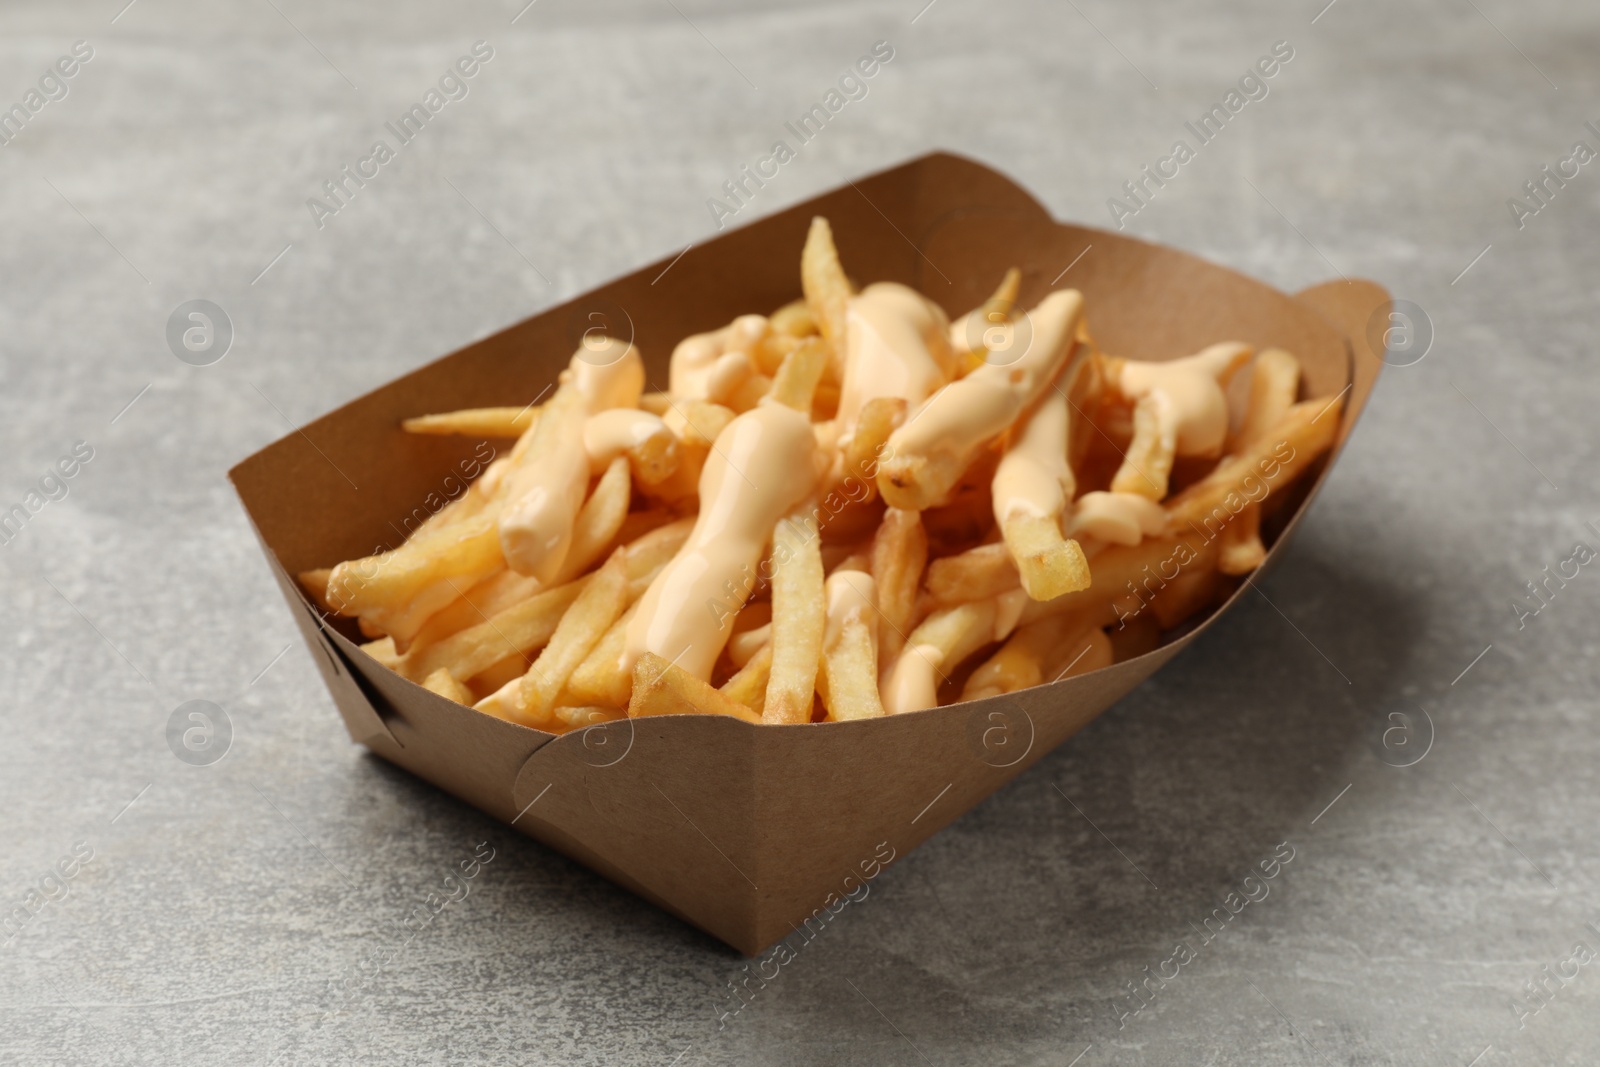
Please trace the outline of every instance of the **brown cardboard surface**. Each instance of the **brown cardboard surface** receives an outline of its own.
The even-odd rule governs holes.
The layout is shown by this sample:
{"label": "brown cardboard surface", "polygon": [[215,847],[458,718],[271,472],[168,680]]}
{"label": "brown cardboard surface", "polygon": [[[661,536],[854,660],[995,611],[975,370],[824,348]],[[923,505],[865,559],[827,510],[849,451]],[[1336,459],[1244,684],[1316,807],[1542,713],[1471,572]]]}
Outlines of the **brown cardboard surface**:
{"label": "brown cardboard surface", "polygon": [[1057,223],[1025,191],[977,163],[939,152],[867,178],[694,247],[678,261],[663,260],[430,364],[336,410],[243,461],[229,472],[355,741],[752,955],[798,928],[834,895],[842,897],[889,854],[902,855],[1039,759],[1196,639],[1247,587],[1205,620],[1151,653],[1093,673],[1004,697],[882,719],[792,726],[756,726],[712,715],[628,720],[554,738],[447,701],[388,671],[358,649],[348,622],[320,618],[288,575],[398,544],[407,517],[473,451],[477,441],[404,434],[400,419],[433,410],[531,402],[554,378],[597,313],[612,332],[635,339],[659,389],[675,341],[750,311],[768,311],[798,296],[798,253],[813,214],[830,217],[845,267],[859,281],[896,280],[917,286],[956,316],[980,302],[1007,266],[1022,267],[1024,307],[1060,285],[1084,291],[1090,329],[1107,351],[1143,359],[1170,359],[1223,339],[1290,348],[1304,363],[1306,397],[1348,396],[1335,451],[1281,513],[1266,567],[1278,559],[1374,385],[1382,361],[1368,348],[1366,323],[1388,296],[1369,281],[1330,282],[1294,297],[1188,254],[1114,234]]}

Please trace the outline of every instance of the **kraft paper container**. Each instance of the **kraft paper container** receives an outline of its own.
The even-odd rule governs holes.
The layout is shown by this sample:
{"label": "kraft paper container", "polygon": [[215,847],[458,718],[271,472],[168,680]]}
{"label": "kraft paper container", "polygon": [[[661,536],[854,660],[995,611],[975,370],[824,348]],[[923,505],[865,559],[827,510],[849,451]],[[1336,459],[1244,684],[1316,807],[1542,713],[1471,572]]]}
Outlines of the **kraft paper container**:
{"label": "kraft paper container", "polygon": [[555,379],[590,324],[633,337],[646,358],[652,390],[664,388],[668,355],[681,337],[721,326],[740,313],[770,311],[799,296],[798,257],[812,215],[830,218],[846,268],[859,283],[893,279],[920,288],[955,317],[981,302],[1008,266],[1021,267],[1023,307],[1060,285],[1083,290],[1090,329],[1106,351],[1146,359],[1173,359],[1222,340],[1286,347],[1304,362],[1303,397],[1346,397],[1337,446],[1268,523],[1268,567],[1277,558],[1355,422],[1382,365],[1367,328],[1388,295],[1369,281],[1333,282],[1292,296],[1174,249],[1054,221],[1020,186],[973,161],[937,152],[693,246],[675,263],[665,259],[434,362],[338,409],[256,453],[229,472],[353,740],[750,955],[761,951],[876,869],[874,856],[903,855],[1027,768],[1198,638],[1244,592],[1155,651],[1105,669],[1010,696],[870,721],[759,727],[718,716],[671,716],[625,721],[557,737],[499,720],[447,701],[388,671],[357,648],[359,636],[348,621],[322,617],[289,576],[395,544],[402,524],[481,444],[471,439],[409,435],[398,428],[402,417],[457,408],[528,403]]}

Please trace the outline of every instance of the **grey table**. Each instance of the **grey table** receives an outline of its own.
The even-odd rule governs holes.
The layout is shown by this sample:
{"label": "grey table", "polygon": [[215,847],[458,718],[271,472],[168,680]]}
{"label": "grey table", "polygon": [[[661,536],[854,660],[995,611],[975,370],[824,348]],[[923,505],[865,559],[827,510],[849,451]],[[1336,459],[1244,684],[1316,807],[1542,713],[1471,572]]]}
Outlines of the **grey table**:
{"label": "grey table", "polygon": [[[1591,1064],[1600,1053],[1600,895],[1593,717],[1600,566],[1528,592],[1600,542],[1594,475],[1596,215],[1600,170],[1572,146],[1600,149],[1595,7],[1574,2],[1300,0],[1270,4],[982,4],[958,0],[833,5],[479,0],[458,5],[98,0],[83,4],[11,3],[0,14],[0,107],[20,103],[28,122],[0,150],[0,511],[21,502],[31,519],[0,548],[4,740],[0,747],[0,906],[13,918],[0,951],[0,1061],[257,1064],[322,1062],[1429,1065]],[[1339,275],[1376,277],[1412,303],[1410,364],[1388,370],[1360,430],[1281,568],[1209,637],[1068,744],[885,874],[724,1030],[715,1022],[743,961],[710,939],[350,745],[223,477],[227,466],[296,425],[429,359],[716,230],[711,198],[880,40],[894,58],[745,206],[746,219],[938,145],[981,158],[1026,182],[1058,215],[1174,243],[1291,289]],[[481,39],[493,52],[423,130],[341,205],[322,192]],[[1280,40],[1294,53],[1166,184],[1131,202],[1122,187],[1159,161]],[[223,706],[233,733],[226,758],[206,767],[181,763],[166,740],[173,709],[196,698]],[[192,298],[219,304],[233,328],[227,357],[203,367],[174,358],[168,316]],[[1201,922],[1263,859],[1291,849],[1268,894],[1202,947]],[[402,920],[474,852],[487,857],[466,898],[410,932]],[[1129,985],[1164,970],[1179,939],[1196,954],[1136,1005]]]}

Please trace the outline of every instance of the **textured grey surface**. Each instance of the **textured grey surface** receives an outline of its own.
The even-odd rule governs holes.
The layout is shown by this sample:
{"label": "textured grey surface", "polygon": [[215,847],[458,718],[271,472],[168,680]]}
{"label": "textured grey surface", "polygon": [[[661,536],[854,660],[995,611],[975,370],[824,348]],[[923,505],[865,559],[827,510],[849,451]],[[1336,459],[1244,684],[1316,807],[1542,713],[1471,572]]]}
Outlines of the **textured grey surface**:
{"label": "textured grey surface", "polygon": [[[81,438],[95,457],[0,555],[4,740],[0,747],[0,904],[10,912],[81,842],[94,857],[0,949],[0,1062],[259,1064],[321,1062],[1434,1065],[1589,1064],[1600,1052],[1600,966],[1583,966],[1521,1030],[1510,1003],[1581,942],[1600,949],[1595,647],[1600,571],[1589,566],[1520,630],[1512,602],[1579,540],[1596,543],[1595,225],[1600,173],[1588,165],[1519,231],[1505,200],[1594,132],[1600,12],[1575,0],[1192,4],[893,4],[535,3],[397,4],[166,0],[8,4],[0,16],[0,103],[16,101],[76,39],[92,41],[96,56],[0,155],[0,508],[17,501]],[[971,154],[1023,180],[1060,216],[1105,226],[1108,199],[1279,39],[1295,58],[1127,227],[1179,245],[1292,289],[1341,273],[1373,277],[1426,308],[1438,336],[1425,360],[1387,373],[1359,431],[1283,566],[1207,639],[1042,763],[886,873],[721,1033],[714,1022],[741,960],[703,935],[350,746],[224,479],[226,467],[296,424],[442,353],[713,231],[705,200],[880,38],[894,44],[894,61],[746,210],[757,215],[938,145]],[[481,37],[496,56],[425,132],[319,232],[303,202]],[[1283,840],[1296,858],[1146,1009],[1119,1029],[1113,1003]],[[170,311],[197,296],[224,306],[238,331],[227,358],[207,368],[179,363],[162,337]],[[164,739],[169,714],[190,698],[223,704],[235,734],[227,757],[209,768],[179,763]],[[415,933],[399,925],[484,840],[496,851],[466,897]],[[1425,759],[1403,770],[1380,758],[1389,714],[1422,708],[1437,729]]]}

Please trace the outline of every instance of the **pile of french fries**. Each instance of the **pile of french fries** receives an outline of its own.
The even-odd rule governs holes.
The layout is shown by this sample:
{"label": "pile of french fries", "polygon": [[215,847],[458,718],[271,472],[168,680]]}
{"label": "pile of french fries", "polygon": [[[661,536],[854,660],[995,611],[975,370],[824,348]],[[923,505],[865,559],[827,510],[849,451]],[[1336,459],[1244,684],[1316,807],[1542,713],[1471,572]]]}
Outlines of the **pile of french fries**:
{"label": "pile of french fries", "polygon": [[770,725],[869,718],[1005,694],[1107,666],[1158,647],[1165,633],[1221,601],[1264,557],[1260,523],[1335,439],[1341,402],[1298,399],[1301,367],[1289,352],[1220,343],[1179,361],[1143,362],[1099,351],[1085,323],[1081,293],[1059,289],[1024,311],[1014,268],[985,303],[952,325],[939,307],[907,287],[882,282],[859,292],[846,277],[826,219],[815,218],[801,256],[801,300],[680,343],[666,390],[647,392],[639,351],[621,340],[588,338],[543,404],[423,415],[403,423],[408,432],[516,441],[395,550],[299,575],[303,588],[327,611],[356,619],[374,659],[441,696],[515,723],[557,733],[634,715],[717,714]]}

